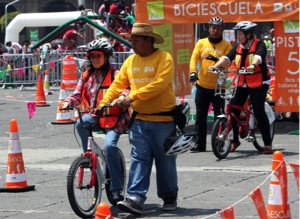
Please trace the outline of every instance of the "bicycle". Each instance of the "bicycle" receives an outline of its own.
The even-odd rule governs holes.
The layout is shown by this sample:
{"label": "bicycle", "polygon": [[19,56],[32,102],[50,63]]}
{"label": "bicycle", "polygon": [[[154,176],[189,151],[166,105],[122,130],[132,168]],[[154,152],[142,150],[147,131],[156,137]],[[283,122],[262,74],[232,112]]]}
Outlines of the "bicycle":
{"label": "bicycle", "polygon": [[[82,122],[82,114],[87,112],[81,112],[79,108],[74,107],[78,112],[79,119],[82,125],[89,130],[88,144],[87,151],[82,155],[74,160],[69,169],[67,179],[67,189],[68,199],[72,209],[81,218],[91,218],[95,213],[97,206],[100,202],[102,197],[102,190],[105,189],[108,200],[113,206],[117,204],[112,198],[112,193],[110,190],[110,173],[107,164],[106,157],[104,152],[94,139],[92,129],[96,124],[87,125]],[[124,156],[121,150],[118,147],[118,149],[122,171],[122,179],[123,187],[121,193],[124,197],[126,181],[126,168]],[[102,115],[105,109],[112,106],[106,105],[101,108],[97,121],[99,121],[100,115]],[[68,108],[72,110],[72,107]]]}
{"label": "bicycle", "polygon": [[[236,121],[239,127],[239,135],[241,139],[244,139],[248,142],[252,142],[255,148],[259,151],[263,151],[264,147],[259,127],[252,108],[251,103],[249,103],[249,96],[247,101],[249,106],[246,108],[232,104],[231,99],[235,96],[239,79],[241,74],[250,74],[253,72],[248,72],[244,69],[239,70],[238,74],[235,77],[227,86],[233,89],[227,89],[224,93],[222,90],[226,83],[226,74],[225,69],[219,68],[221,69],[214,69],[210,72],[218,74],[218,78],[215,93],[215,95],[220,95],[220,97],[225,99],[228,103],[226,107],[226,112],[223,114],[218,116],[213,125],[211,136],[211,140],[212,148],[214,154],[217,158],[222,159],[226,158],[230,151],[230,147],[233,139],[232,122],[234,120]],[[269,119],[270,125],[270,129],[271,139],[273,142],[274,134],[274,122],[275,118],[273,110],[267,102],[265,102],[265,110]],[[241,116],[238,118],[231,110],[232,107],[241,111]]]}

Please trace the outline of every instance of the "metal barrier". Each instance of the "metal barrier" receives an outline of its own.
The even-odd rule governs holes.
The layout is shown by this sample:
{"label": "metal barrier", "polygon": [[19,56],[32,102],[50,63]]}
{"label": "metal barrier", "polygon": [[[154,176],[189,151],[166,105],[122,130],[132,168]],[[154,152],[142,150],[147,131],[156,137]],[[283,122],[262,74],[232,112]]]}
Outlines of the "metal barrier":
{"label": "metal barrier", "polygon": [[[83,71],[82,67],[83,63],[86,59],[86,53],[84,52],[65,51],[61,52],[55,51],[51,51],[46,53],[18,54],[4,54],[0,56],[0,85],[13,86],[37,86],[38,74],[43,74],[46,69],[49,73],[49,85],[54,86],[60,87],[61,82],[62,78],[62,61],[69,53],[76,59],[77,67],[77,71],[78,77]],[[111,58],[111,64],[116,68],[120,68],[127,57],[133,53],[127,52],[115,52]]]}

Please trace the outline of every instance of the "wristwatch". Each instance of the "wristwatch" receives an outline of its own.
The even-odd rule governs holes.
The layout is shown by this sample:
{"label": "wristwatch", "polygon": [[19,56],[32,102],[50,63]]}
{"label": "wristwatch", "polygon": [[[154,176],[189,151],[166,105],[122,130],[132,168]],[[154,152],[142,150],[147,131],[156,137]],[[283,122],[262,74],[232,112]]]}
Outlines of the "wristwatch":
{"label": "wristwatch", "polygon": [[258,64],[252,64],[254,67],[254,69],[257,65]]}

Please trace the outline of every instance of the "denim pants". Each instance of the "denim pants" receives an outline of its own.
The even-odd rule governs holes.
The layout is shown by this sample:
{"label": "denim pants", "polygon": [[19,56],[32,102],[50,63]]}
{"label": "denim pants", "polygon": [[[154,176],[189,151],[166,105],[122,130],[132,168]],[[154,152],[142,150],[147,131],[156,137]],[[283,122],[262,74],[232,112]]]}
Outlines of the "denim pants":
{"label": "denim pants", "polygon": [[[118,150],[117,145],[120,135],[113,130],[115,129],[106,129],[106,133],[104,143],[104,147],[107,159],[107,161],[108,167],[110,171],[111,181],[110,190],[120,189],[124,189],[122,188],[121,165]],[[81,141],[83,152],[87,152],[87,144],[89,133],[88,129],[84,128],[80,122],[79,119],[76,123],[76,129],[81,139]],[[87,114],[82,117],[82,119],[84,124],[94,124],[97,122],[97,118],[90,115],[91,114]],[[101,130],[98,124],[92,130],[96,132]]]}
{"label": "denim pants", "polygon": [[161,198],[170,193],[177,193],[178,189],[176,162],[176,156],[166,156],[165,154],[164,143],[167,138],[175,133],[175,126],[174,122],[152,122],[135,119],[130,129],[129,138],[132,149],[131,150],[131,157],[129,175],[127,190],[127,197],[134,201],[138,205],[142,206],[146,199],[146,194],[149,190],[151,173],[153,161],[155,161],[156,171],[157,195]]}

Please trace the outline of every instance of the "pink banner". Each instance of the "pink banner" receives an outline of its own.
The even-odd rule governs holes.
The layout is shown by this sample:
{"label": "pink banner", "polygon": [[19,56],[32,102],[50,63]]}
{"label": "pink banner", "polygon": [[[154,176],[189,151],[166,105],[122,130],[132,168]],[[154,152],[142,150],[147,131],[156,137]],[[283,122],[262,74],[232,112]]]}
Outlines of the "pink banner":
{"label": "pink banner", "polygon": [[34,102],[27,102],[27,107],[29,115],[29,119],[30,119],[34,116],[36,109],[36,103]]}
{"label": "pink banner", "polygon": [[53,71],[55,66],[55,62],[48,62],[48,64],[52,71]]}
{"label": "pink banner", "polygon": [[22,77],[24,76],[24,69],[22,68],[18,68],[20,69],[17,69],[19,76]]}

